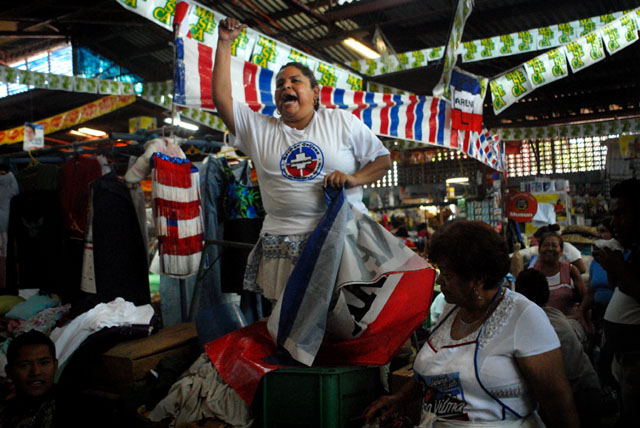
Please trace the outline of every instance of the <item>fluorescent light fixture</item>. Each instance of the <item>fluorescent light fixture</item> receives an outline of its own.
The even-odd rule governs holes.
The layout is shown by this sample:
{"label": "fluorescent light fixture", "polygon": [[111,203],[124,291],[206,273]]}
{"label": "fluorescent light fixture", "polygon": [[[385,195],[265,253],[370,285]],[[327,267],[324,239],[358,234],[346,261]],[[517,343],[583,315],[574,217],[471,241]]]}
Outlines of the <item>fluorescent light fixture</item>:
{"label": "fluorescent light fixture", "polygon": [[346,38],[342,43],[359,53],[370,59],[376,59],[380,57],[379,53],[371,49],[360,42],[352,38]]}
{"label": "fluorescent light fixture", "polygon": [[458,177],[454,178],[446,179],[446,183],[449,184],[455,183],[459,184],[468,183],[469,181],[468,177]]}
{"label": "fluorescent light fixture", "polygon": [[77,130],[73,130],[73,129],[68,132],[69,134],[77,136],[86,138],[87,137],[104,137],[108,135],[106,132],[86,127],[82,127]]}
{"label": "fluorescent light fixture", "polygon": [[[178,117],[175,122],[175,125],[185,129],[193,131],[198,131],[199,127],[190,123],[182,122]],[[165,117],[164,122],[168,124],[174,124],[171,118],[166,118]]]}
{"label": "fluorescent light fixture", "polygon": [[86,127],[82,127],[78,129],[78,132],[84,134],[91,136],[98,137],[102,137],[107,136],[107,133],[103,131],[98,130]]}

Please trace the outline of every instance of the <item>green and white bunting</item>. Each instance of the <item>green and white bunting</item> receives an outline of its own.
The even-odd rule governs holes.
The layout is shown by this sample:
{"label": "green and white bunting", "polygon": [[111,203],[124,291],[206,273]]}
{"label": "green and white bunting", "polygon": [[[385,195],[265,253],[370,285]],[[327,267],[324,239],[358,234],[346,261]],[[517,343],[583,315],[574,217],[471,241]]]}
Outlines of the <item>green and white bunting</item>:
{"label": "green and white bunting", "polygon": [[138,14],[172,32],[173,17],[175,12],[176,0],[117,0],[118,3],[125,8],[133,12]]}
{"label": "green and white bunting", "polygon": [[425,49],[426,55],[429,62],[434,61],[436,61],[443,58],[445,49],[443,45],[438,47],[430,48]]}
{"label": "green and white bunting", "polygon": [[363,90],[363,79],[358,75],[338,67],[337,74],[337,80],[336,87],[340,88],[344,88],[348,90],[361,91]]}
{"label": "green and white bunting", "polygon": [[404,64],[406,69],[410,69],[422,67],[426,66],[428,63],[428,53],[426,49],[424,50],[419,50],[398,55],[400,62]]}
{"label": "green and white bunting", "polygon": [[234,41],[232,45],[231,50],[232,55],[242,59],[246,61],[250,61],[252,52],[257,40],[260,34],[254,30],[250,28],[246,27],[243,30]]}
{"label": "green and white bunting", "polygon": [[609,54],[613,54],[638,40],[638,29],[635,17],[633,13],[630,13],[606,25],[602,30],[604,44]]}
{"label": "green and white bunting", "polygon": [[[606,25],[623,16],[624,12],[615,12],[615,13],[592,17],[555,25],[531,29],[524,31],[487,38],[463,42],[458,49],[458,53],[461,57],[463,62],[472,62],[538,50],[546,50],[572,42],[589,33]],[[354,69],[369,76],[379,75],[389,71],[382,65],[380,60],[369,60],[368,65],[366,60],[362,60],[349,63]],[[427,62],[441,59],[444,52],[444,46],[433,48],[417,52],[428,52],[432,55],[426,55]],[[397,54],[402,63],[402,56],[408,56],[412,53]],[[414,67],[405,65],[405,69]]]}
{"label": "green and white bunting", "polygon": [[[73,87],[74,92],[94,93],[98,92],[99,79],[92,79],[79,77],[75,77],[74,82],[74,89]],[[127,94],[133,94],[133,85],[131,85],[131,92]]]}
{"label": "green and white bunting", "polygon": [[338,69],[336,66],[320,61],[318,61],[316,69],[314,70],[314,74],[319,84],[329,86],[336,87],[338,79]]}
{"label": "green and white bunting", "polygon": [[372,92],[388,94],[398,94],[402,95],[405,94],[412,95],[405,91],[389,86],[370,81],[367,84],[367,91]]}
{"label": "green and white bunting", "polygon": [[443,67],[443,71],[439,82],[433,90],[433,95],[443,97],[447,99],[451,98],[449,85],[452,71],[456,64],[461,42],[463,32],[466,21],[473,10],[473,0],[458,0],[451,32],[448,39],[447,48],[444,54]]}
{"label": "green and white bunting", "polygon": [[183,24],[188,26],[190,35],[192,39],[210,46],[217,46],[218,32],[217,26],[220,21],[226,17],[212,10],[197,4],[191,4],[188,11]]}
{"label": "green and white bunting", "polygon": [[173,91],[173,81],[167,81],[163,82],[148,82],[143,84],[142,97],[148,97],[165,96],[171,94]]}
{"label": "green and white bunting", "polygon": [[297,50],[288,46],[284,45],[277,45],[278,52],[278,56],[283,63],[279,63],[275,70],[279,70],[281,66],[287,63],[292,62],[297,62],[302,64],[306,66],[311,70],[315,70],[319,61],[318,59],[306,53]]}
{"label": "green and white bunting", "polygon": [[604,136],[620,134],[640,134],[640,118],[622,119],[609,121],[542,127],[514,128],[504,128],[490,130],[491,134],[500,136],[502,141],[510,141],[536,139],[570,138]]}
{"label": "green and white bunting", "polygon": [[[607,23],[602,27],[598,28],[587,34],[556,49],[551,50],[522,64],[526,74],[525,79],[532,89],[537,88],[568,75],[567,60],[574,73],[583,69],[605,58],[604,47],[611,55],[630,45],[638,40],[638,19],[640,8],[623,13],[603,15],[589,21],[583,20],[576,21],[576,26],[569,30],[569,26],[559,26],[568,37],[572,32],[582,34],[583,29],[597,27],[599,23]],[[518,100],[509,93],[509,80],[506,76],[517,81],[521,78],[517,73],[512,72],[499,76],[490,82],[494,112],[498,114]],[[548,34],[548,40],[552,40],[557,35]],[[522,88],[516,88],[520,93]]]}
{"label": "green and white bunting", "polygon": [[561,45],[562,43],[558,40],[562,34],[559,29],[557,25],[550,25],[552,26],[541,27],[535,30],[537,34],[537,42],[538,50],[543,50],[553,48]]}
{"label": "green and white bunting", "polygon": [[575,41],[563,46],[565,55],[573,73],[575,73],[600,61],[605,59],[605,53],[602,41],[601,31],[599,30],[588,34]]}
{"label": "green and white bunting", "polygon": [[551,50],[524,63],[524,69],[531,85],[535,89],[567,76],[568,72],[565,55],[562,48]]}
{"label": "green and white bunting", "polygon": [[283,56],[282,51],[277,48],[279,42],[262,35],[259,35],[253,49],[251,57],[251,62],[261,67],[273,70],[278,70],[277,65],[286,63],[286,59],[278,58]]}
{"label": "green and white bunting", "polygon": [[490,86],[492,97],[493,106],[495,114],[498,114],[506,108],[533,91],[533,89],[526,75],[523,66],[498,77],[490,82]]}

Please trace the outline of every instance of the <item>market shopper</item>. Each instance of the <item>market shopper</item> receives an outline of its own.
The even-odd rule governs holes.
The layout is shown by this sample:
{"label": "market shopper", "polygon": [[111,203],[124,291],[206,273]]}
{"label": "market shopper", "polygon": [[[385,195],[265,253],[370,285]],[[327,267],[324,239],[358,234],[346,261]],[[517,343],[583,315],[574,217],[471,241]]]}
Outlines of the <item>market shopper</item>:
{"label": "market shopper", "polygon": [[367,212],[362,200],[362,186],[380,179],[391,166],[389,152],[371,130],[352,114],[340,109],[330,110],[319,106],[320,89],[312,72],[302,64],[290,63],[281,68],[276,77],[275,102],[280,118],[271,117],[253,112],[248,106],[232,98],[230,67],[232,43],[246,25],[233,18],[227,18],[219,23],[219,36],[213,75],[213,97],[218,112],[232,135],[231,143],[252,158],[257,172],[266,215],[259,240],[249,257],[245,277],[244,288],[263,294],[268,299],[277,300],[308,238],[327,209],[322,187],[345,188],[348,201],[355,207]]}
{"label": "market shopper", "polygon": [[[560,226],[557,223],[552,225],[545,226],[538,228],[532,237],[531,246],[525,249],[519,250],[519,254],[523,257],[524,264],[530,268],[534,266],[539,256],[539,242],[543,236],[549,233],[556,233],[560,230]],[[562,250],[561,261],[570,263],[576,267],[581,275],[587,271],[581,253],[575,246],[568,242],[563,242]]]}
{"label": "market shopper", "polygon": [[536,399],[553,427],[578,427],[578,421],[569,384],[564,373],[558,338],[543,311],[527,299],[502,285],[510,264],[505,242],[489,225],[478,221],[456,221],[439,229],[429,242],[428,258],[440,268],[439,280],[447,305],[426,343],[419,352],[414,363],[415,376],[395,394],[378,399],[365,410],[364,417],[368,420],[380,419],[384,424],[403,403],[423,397],[421,426],[463,427],[486,426],[533,427],[542,426],[536,411]]}
{"label": "market shopper", "polygon": [[534,269],[526,269],[518,275],[516,282],[516,291],[523,295],[543,309],[560,341],[565,373],[570,384],[574,395],[574,399],[582,427],[600,427],[601,398],[602,393],[598,377],[574,330],[569,323],[565,315],[557,309],[546,305],[550,294],[546,278],[542,273]]}
{"label": "market shopper", "polygon": [[533,268],[541,272],[546,276],[550,292],[550,296],[547,305],[558,309],[570,319],[575,330],[583,343],[587,342],[587,335],[591,330],[589,323],[585,317],[586,311],[590,302],[584,282],[577,268],[569,263],[561,261],[563,241],[560,236],[552,232],[542,236],[539,243],[539,257]]}
{"label": "market shopper", "polygon": [[624,248],[624,253],[610,248],[594,248],[593,253],[594,259],[605,269],[610,280],[616,286],[604,316],[604,327],[606,344],[614,353],[612,372],[620,386],[620,396],[622,408],[619,426],[637,426],[637,405],[640,401],[640,218],[640,203],[638,199],[640,192],[640,181],[632,179],[616,184],[611,191],[612,202],[611,206],[612,224],[614,235]]}

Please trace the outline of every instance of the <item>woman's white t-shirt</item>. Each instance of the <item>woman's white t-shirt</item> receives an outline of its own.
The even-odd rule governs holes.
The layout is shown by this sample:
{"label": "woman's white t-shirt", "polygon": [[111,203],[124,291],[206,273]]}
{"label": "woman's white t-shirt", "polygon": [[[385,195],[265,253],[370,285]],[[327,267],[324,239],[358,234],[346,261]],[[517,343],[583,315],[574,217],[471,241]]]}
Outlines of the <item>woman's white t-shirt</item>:
{"label": "woman's white t-shirt", "polygon": [[[262,232],[278,235],[306,234],[312,232],[326,210],[326,203],[323,190],[323,178],[336,170],[352,175],[377,157],[390,154],[374,133],[361,121],[351,113],[343,110],[319,108],[305,129],[298,130],[285,124],[279,119],[253,112],[247,105],[234,100],[234,118],[236,134],[231,143],[250,157],[254,164],[260,184],[260,190],[267,215],[263,224]],[[352,205],[366,213],[366,208],[362,202],[362,186],[345,190],[347,198]]]}

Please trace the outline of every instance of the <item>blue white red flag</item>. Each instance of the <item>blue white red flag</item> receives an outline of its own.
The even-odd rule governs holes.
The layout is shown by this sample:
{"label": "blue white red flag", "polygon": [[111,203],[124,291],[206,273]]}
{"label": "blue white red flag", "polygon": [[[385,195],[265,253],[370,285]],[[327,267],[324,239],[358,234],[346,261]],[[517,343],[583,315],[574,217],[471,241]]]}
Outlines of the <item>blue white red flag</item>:
{"label": "blue white red flag", "polygon": [[413,330],[423,322],[429,310],[436,272],[430,265],[374,220],[347,203],[343,190],[331,195],[328,211],[310,237],[292,274],[268,321],[268,334],[263,323],[235,331],[208,344],[205,349],[219,373],[246,401],[250,402],[261,376],[268,371],[291,362],[290,358],[281,358],[283,348],[296,360],[308,365],[378,365],[387,363],[407,339]]}

